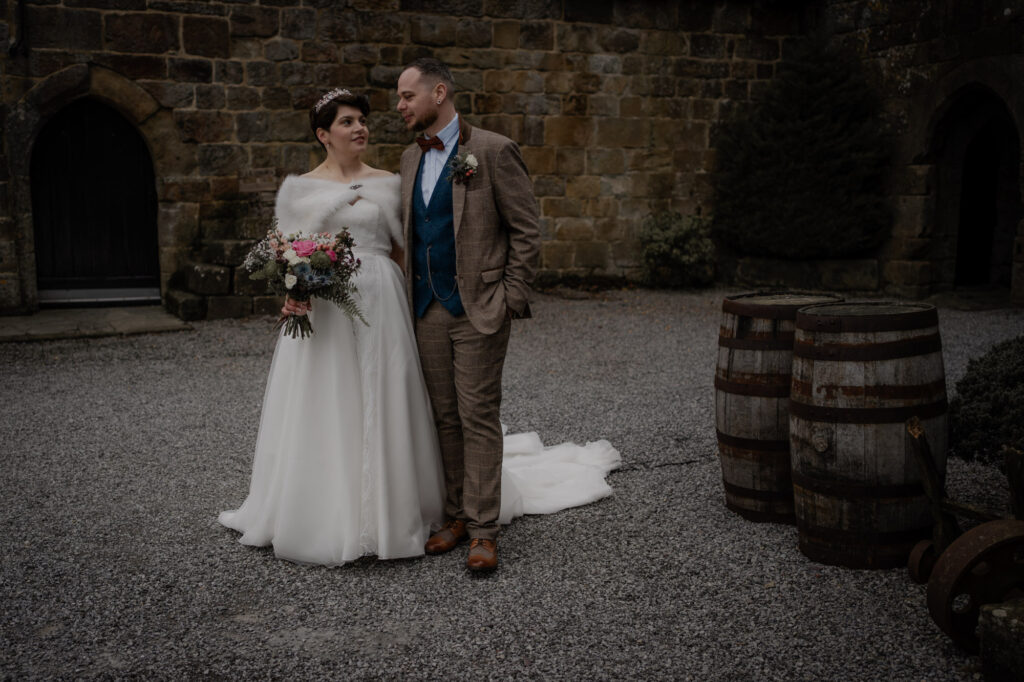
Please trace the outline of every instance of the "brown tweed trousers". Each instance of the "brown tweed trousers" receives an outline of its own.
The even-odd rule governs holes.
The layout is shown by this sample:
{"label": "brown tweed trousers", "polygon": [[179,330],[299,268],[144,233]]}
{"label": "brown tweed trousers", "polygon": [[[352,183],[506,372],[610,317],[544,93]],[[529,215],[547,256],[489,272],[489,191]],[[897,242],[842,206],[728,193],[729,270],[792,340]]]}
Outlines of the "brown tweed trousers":
{"label": "brown tweed trousers", "polygon": [[[456,318],[435,301],[421,319],[415,321],[418,348],[439,437],[446,482],[445,516],[465,520],[471,537],[493,539],[498,535],[497,519],[500,507],[502,436],[500,424],[501,376],[512,319],[530,317],[528,297],[540,246],[537,201],[517,144],[503,136],[468,125],[460,116],[459,157],[472,153],[478,161],[478,173],[464,183],[454,183],[452,204],[456,259],[456,278],[465,314]],[[404,151],[401,160],[401,203],[406,252],[407,295],[412,309],[412,279],[426,274],[412,271],[412,192],[423,151],[414,143]],[[437,181],[446,182],[447,170]]]}

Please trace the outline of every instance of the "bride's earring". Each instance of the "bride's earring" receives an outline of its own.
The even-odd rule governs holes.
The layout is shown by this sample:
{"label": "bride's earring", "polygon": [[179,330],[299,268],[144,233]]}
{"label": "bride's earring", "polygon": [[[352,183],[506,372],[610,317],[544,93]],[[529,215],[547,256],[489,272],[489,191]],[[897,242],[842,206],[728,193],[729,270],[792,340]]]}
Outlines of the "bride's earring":
{"label": "bride's earring", "polygon": [[437,102],[438,105],[440,105],[442,100],[438,99]]}

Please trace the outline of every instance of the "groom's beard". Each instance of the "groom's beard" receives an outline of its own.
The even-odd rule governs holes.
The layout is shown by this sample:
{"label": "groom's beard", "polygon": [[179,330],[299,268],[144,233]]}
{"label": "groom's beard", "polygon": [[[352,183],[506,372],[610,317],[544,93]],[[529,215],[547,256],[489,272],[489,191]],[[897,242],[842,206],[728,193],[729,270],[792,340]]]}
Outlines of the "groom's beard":
{"label": "groom's beard", "polygon": [[422,119],[417,119],[413,125],[413,130],[416,132],[422,132],[434,124],[438,118],[438,112],[435,111],[424,115]]}

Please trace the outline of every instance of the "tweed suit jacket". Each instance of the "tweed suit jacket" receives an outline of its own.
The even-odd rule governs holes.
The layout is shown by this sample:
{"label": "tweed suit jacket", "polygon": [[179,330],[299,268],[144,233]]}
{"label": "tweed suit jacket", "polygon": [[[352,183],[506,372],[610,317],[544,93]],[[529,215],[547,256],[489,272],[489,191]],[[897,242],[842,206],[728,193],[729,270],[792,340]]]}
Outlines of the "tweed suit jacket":
{"label": "tweed suit jacket", "polygon": [[[527,170],[518,147],[513,141],[501,135],[471,126],[460,116],[459,157],[472,153],[478,161],[477,173],[464,183],[453,183],[452,194],[456,259],[456,276],[462,302],[470,323],[479,333],[492,334],[499,330],[508,314],[514,317],[530,317],[529,292],[540,250],[539,211]],[[402,154],[400,167],[402,212],[408,299],[412,308],[412,277],[423,274],[412,272],[412,194],[423,151],[414,142]],[[447,168],[439,178],[439,182],[446,181]]]}

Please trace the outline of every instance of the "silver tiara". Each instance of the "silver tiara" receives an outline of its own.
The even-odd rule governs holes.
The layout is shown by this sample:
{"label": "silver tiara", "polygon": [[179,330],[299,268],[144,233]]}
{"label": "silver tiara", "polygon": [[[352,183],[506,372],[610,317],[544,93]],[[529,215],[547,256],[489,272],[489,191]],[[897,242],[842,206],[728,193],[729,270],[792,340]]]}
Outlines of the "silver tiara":
{"label": "silver tiara", "polygon": [[315,104],[314,109],[315,112],[319,113],[320,109],[329,102],[338,97],[345,96],[351,96],[352,93],[346,89],[338,88],[328,92]]}

